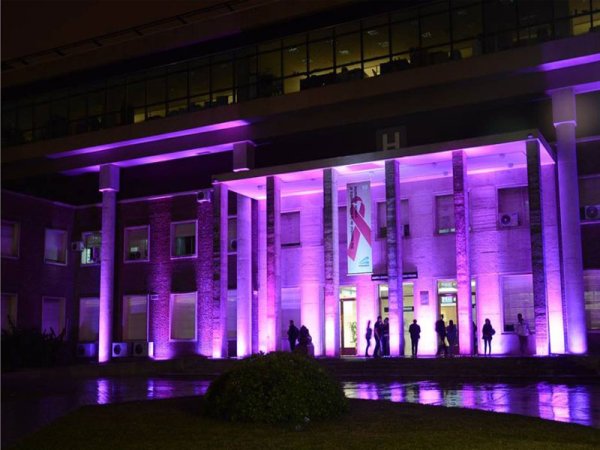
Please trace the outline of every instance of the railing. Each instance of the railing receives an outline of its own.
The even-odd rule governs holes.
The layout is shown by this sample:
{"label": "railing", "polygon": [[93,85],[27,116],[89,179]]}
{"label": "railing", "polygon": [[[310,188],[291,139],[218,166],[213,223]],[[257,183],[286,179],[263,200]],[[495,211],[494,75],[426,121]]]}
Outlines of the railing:
{"label": "railing", "polygon": [[2,116],[2,144],[8,146],[158,119],[263,97],[277,96],[327,85],[383,75],[387,73],[472,57],[594,31],[600,29],[600,2],[596,0],[561,1],[445,0],[425,4],[414,8],[406,8],[381,15],[248,46],[90,83],[86,85],[3,103]]}

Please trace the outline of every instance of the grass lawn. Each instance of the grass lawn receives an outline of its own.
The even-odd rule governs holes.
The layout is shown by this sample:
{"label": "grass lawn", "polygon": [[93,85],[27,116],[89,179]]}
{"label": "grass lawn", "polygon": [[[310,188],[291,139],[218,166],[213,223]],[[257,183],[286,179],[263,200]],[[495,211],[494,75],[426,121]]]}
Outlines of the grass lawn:
{"label": "grass lawn", "polygon": [[340,419],[310,424],[302,431],[258,424],[236,424],[209,419],[204,416],[202,398],[195,397],[84,407],[64,417],[21,442],[16,449],[95,449],[110,450],[133,449],[289,449],[374,449],[423,448],[452,449],[478,448],[501,449],[529,449],[600,448],[600,430],[587,427],[507,414],[499,414],[482,411],[377,401],[349,400],[350,412]]}

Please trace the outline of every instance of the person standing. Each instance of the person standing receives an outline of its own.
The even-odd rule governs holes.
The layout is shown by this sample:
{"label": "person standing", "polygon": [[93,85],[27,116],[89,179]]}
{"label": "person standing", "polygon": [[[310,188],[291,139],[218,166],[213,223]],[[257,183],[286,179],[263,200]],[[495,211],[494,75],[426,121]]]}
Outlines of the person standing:
{"label": "person standing", "polygon": [[531,333],[528,323],[523,318],[522,314],[518,312],[518,321],[515,327],[516,334],[518,335],[519,341],[520,354],[523,355],[527,354],[528,342],[528,337]]}
{"label": "person standing", "polygon": [[381,355],[381,340],[383,333],[383,323],[380,315],[379,317],[378,315],[376,323],[374,325],[374,334],[375,342],[376,342],[373,354],[373,357],[380,357]]}
{"label": "person standing", "polygon": [[438,342],[438,347],[436,356],[439,356],[443,350],[444,356],[448,356],[448,350],[445,343],[446,335],[446,329],[444,320],[444,316],[442,313],[439,320],[435,322],[435,330],[437,334]]}
{"label": "person standing", "polygon": [[491,346],[492,336],[496,333],[492,326],[489,318],[485,318],[485,323],[482,328],[482,336],[484,343],[484,355],[488,354],[491,355]]}
{"label": "person standing", "polygon": [[420,338],[420,334],[421,330],[420,326],[417,324],[417,320],[415,318],[412,323],[409,327],[409,332],[411,339],[411,345],[412,355],[413,357],[417,357],[418,349],[418,342]]}
{"label": "person standing", "polygon": [[455,348],[457,340],[457,328],[453,321],[454,320],[449,320],[449,324],[446,330],[446,334],[448,342],[450,356],[454,355]]}
{"label": "person standing", "polygon": [[369,357],[368,351],[370,347],[371,344],[370,344],[372,336],[371,320],[369,320],[367,324],[367,327],[365,337],[367,344],[365,352],[365,357]]}
{"label": "person standing", "polygon": [[294,321],[290,319],[289,323],[289,327],[287,332],[289,344],[290,344],[290,350],[292,353],[295,349],[297,340],[299,335],[299,331],[297,327],[294,325]]}
{"label": "person standing", "polygon": [[382,352],[384,357],[390,355],[389,336],[390,335],[389,328],[389,318],[386,317],[384,320],[382,330]]}

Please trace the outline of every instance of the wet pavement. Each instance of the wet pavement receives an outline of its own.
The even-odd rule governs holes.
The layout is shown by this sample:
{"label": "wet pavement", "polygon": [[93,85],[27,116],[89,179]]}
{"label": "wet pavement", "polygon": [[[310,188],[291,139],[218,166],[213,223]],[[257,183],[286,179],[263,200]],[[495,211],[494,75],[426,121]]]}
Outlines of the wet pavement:
{"label": "wet pavement", "polygon": [[[405,382],[344,382],[343,387],[347,397],[353,398],[468,408],[524,415],[600,428],[600,384],[580,384],[574,385],[539,382],[516,384],[490,383],[456,383],[425,381]],[[28,385],[24,382],[3,382],[2,393],[2,448],[8,445],[81,406],[200,395],[206,391],[210,381],[180,377],[158,378],[127,377],[71,380],[67,382],[43,380]]]}

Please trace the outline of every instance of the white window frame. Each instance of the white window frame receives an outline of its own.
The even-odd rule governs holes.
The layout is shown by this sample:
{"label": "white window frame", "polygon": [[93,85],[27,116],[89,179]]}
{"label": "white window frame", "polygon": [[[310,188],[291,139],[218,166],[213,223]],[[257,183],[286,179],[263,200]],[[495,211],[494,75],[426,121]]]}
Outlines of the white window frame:
{"label": "white window frame", "polygon": [[[171,222],[170,229],[170,259],[187,259],[196,258],[198,254],[198,220],[193,218],[192,220],[188,220],[173,222]],[[184,255],[180,256],[174,255],[174,251],[175,247],[174,245],[176,236],[174,235],[175,229],[177,225],[185,224],[189,224],[194,223],[194,253],[189,255]]]}
{"label": "white window frame", "polygon": [[[197,331],[198,299],[198,291],[193,291],[191,292],[181,292],[171,293],[169,299],[169,342],[192,342],[197,341]],[[195,303],[194,326],[194,337],[189,339],[173,339],[172,336],[173,314],[174,297],[180,295],[186,295],[189,294],[195,294]]]}
{"label": "white window frame", "polygon": [[44,302],[48,299],[60,300],[62,308],[62,319],[63,321],[61,329],[54,331],[57,336],[66,328],[66,301],[65,297],[49,296],[42,296],[41,310],[41,318],[42,316],[41,327],[42,327],[41,331],[44,332],[50,333],[50,330],[45,331],[43,327],[44,325]]}
{"label": "white window frame", "polygon": [[[89,263],[84,263],[83,258],[83,256],[88,248],[86,245],[86,237],[90,235],[97,234],[101,237],[102,235],[101,231],[97,230],[98,231],[86,231],[81,233],[82,239],[82,240],[84,247],[80,261],[80,265],[84,267],[96,266],[100,265],[101,261]],[[101,253],[101,245],[100,247],[100,255]]]}
{"label": "white window frame", "polygon": [[[135,226],[125,227],[123,233],[123,259],[124,263],[142,263],[150,261],[151,239],[150,232],[150,225],[142,225],[140,226]],[[147,257],[144,259],[128,259],[129,251],[128,242],[129,244],[128,235],[128,231],[137,230],[140,229],[146,229],[147,239]]]}
{"label": "white window frame", "polygon": [[123,296],[122,311],[123,310],[121,328],[122,326],[122,334],[124,341],[129,342],[143,341],[145,339],[135,339],[125,338],[126,333],[125,320],[126,303],[128,298],[135,297],[145,297],[146,301],[146,336],[145,341],[148,342],[149,340],[149,331],[150,333],[149,324],[150,302],[150,295],[146,294],[128,294]]}
{"label": "white window frame", "polygon": [[[18,326],[18,295],[17,293],[9,292],[2,292],[1,295],[5,296],[9,296],[13,299],[14,309],[14,316],[15,317],[11,316],[12,321],[15,326]],[[10,310],[10,306],[9,304],[9,308]],[[3,317],[2,320],[4,319]]]}
{"label": "white window frame", "polygon": [[13,242],[16,241],[16,255],[1,255],[2,258],[13,259],[19,259],[20,255],[20,225],[18,222],[7,220],[2,219],[2,225],[8,224],[6,225],[13,225],[14,233],[13,238]]}
{"label": "white window frame", "polygon": [[[51,265],[68,266],[68,231],[63,229],[45,228],[44,251],[44,263]],[[64,262],[61,262],[49,260],[46,259],[47,240],[48,232],[59,232],[63,233],[65,237],[64,240]]]}
{"label": "white window frame", "polygon": [[80,297],[79,300],[79,309],[78,332],[78,342],[97,342],[98,339],[92,340],[82,340],[81,335],[82,317],[81,310],[82,312],[81,304],[82,306],[82,301],[87,300],[97,300],[98,302],[98,334],[99,332],[99,325],[100,315],[99,311],[100,303],[100,298],[97,296],[93,297]]}

